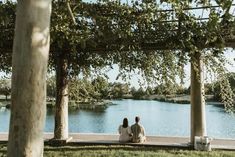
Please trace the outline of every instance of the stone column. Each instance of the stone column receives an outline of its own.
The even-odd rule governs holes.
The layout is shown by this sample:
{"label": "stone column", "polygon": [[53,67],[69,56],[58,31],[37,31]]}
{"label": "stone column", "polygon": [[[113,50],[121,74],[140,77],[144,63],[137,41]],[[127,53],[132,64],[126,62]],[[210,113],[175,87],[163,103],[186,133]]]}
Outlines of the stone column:
{"label": "stone column", "polygon": [[206,126],[205,107],[205,100],[204,87],[203,68],[203,63],[200,52],[196,52],[192,58],[191,59],[191,144],[194,145],[194,137],[197,136],[205,136],[206,134]]}

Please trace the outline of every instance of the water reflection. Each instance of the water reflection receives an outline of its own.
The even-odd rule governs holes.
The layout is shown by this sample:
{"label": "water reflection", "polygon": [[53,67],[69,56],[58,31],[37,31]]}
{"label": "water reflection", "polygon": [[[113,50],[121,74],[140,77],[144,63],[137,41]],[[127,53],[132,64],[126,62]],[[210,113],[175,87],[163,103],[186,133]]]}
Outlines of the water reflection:
{"label": "water reflection", "polygon": [[9,124],[10,114],[10,110],[4,107],[1,107],[0,110],[0,132],[7,132],[9,129]]}
{"label": "water reflection", "polygon": [[[121,124],[124,117],[128,118],[130,124],[134,123],[134,117],[137,115],[141,117],[141,122],[144,126],[148,135],[176,136],[190,136],[190,105],[182,105],[171,103],[165,103],[156,101],[132,100],[118,100],[113,102],[118,105],[113,105],[109,106],[106,110],[101,111],[101,110],[96,111],[86,110],[69,110],[69,132],[94,133],[117,133],[117,127]],[[213,137],[228,138],[235,138],[235,116],[229,114],[225,112],[221,105],[210,103],[210,105],[206,105],[206,109],[207,129],[208,135]],[[0,132],[7,132],[9,125],[9,117],[10,113],[8,109],[0,109]],[[49,132],[53,132],[54,126],[54,113],[53,109],[48,109],[47,114],[45,127],[45,131]]]}

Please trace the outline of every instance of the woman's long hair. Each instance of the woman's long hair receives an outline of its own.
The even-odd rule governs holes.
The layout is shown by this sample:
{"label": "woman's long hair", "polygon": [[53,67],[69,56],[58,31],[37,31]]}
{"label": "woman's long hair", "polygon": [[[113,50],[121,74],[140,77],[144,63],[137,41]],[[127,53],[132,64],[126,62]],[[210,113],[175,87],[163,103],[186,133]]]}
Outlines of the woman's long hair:
{"label": "woman's long hair", "polygon": [[123,126],[122,124],[123,128],[127,128],[128,126],[128,120],[129,119],[125,118],[123,120]]}

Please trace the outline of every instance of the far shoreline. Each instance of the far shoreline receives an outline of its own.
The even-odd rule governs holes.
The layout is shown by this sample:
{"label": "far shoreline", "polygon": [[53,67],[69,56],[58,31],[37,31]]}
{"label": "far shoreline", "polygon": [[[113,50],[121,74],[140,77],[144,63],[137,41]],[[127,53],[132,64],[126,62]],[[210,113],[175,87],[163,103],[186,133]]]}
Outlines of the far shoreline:
{"label": "far shoreline", "polygon": [[[186,94],[184,95],[147,95],[143,96],[140,98],[135,98],[131,95],[125,95],[123,99],[127,99],[140,100],[154,100],[162,102],[176,103],[179,104],[190,104],[190,95],[186,95]],[[223,105],[223,103],[218,101],[219,100],[215,100],[213,95],[206,95],[205,98],[205,100],[207,103],[210,102],[216,103],[218,105]]]}
{"label": "far shoreline", "polygon": [[[113,104],[112,101],[113,100],[121,100],[126,99],[139,100],[152,100],[161,102],[165,102],[179,104],[190,104],[190,95],[185,95],[148,95],[143,96],[140,98],[135,98],[134,96],[130,95],[125,95],[121,98],[111,99],[98,100],[89,102],[77,102],[73,100],[69,101],[69,109],[76,109],[95,110],[103,110],[107,108],[109,106]],[[223,105],[223,103],[216,100],[215,100],[213,95],[207,95],[205,96],[206,100],[206,104],[215,104],[221,106]],[[6,100],[1,100],[0,104],[0,108],[3,107],[10,108],[10,99]],[[47,108],[51,109],[55,108],[55,100],[50,99],[50,100],[47,101]]]}

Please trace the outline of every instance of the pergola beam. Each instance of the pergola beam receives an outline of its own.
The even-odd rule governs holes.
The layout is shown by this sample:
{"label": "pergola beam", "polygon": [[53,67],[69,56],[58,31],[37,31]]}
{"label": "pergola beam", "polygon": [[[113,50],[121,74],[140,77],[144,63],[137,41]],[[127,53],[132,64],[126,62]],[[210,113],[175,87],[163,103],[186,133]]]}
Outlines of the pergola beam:
{"label": "pergola beam", "polygon": [[[142,43],[137,47],[139,48],[133,49],[134,48],[130,49],[128,46],[126,46],[122,48],[117,47],[117,45],[112,46],[108,46],[108,44],[100,44],[94,47],[95,46],[88,46],[84,48],[81,48],[81,46],[78,46],[78,52],[94,52],[101,53],[108,52],[127,51],[133,51],[137,50],[145,51],[149,51],[174,50],[184,49],[183,47],[179,45],[181,43],[174,43],[168,44],[171,42],[169,41],[160,41],[162,42],[150,43]],[[228,47],[235,48],[235,39],[230,39],[225,42],[225,47]],[[2,53],[7,52],[12,52],[12,47],[8,47],[10,48],[0,48],[0,52]],[[217,43],[212,43],[206,47],[204,48],[214,47],[218,46],[215,44]],[[55,50],[51,49],[50,51],[52,52]],[[131,43],[130,44],[131,46]]]}

